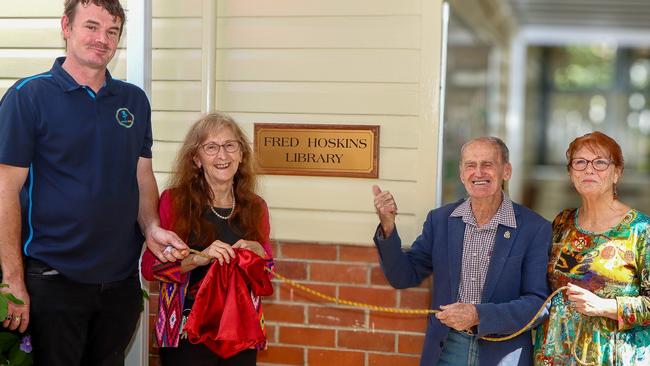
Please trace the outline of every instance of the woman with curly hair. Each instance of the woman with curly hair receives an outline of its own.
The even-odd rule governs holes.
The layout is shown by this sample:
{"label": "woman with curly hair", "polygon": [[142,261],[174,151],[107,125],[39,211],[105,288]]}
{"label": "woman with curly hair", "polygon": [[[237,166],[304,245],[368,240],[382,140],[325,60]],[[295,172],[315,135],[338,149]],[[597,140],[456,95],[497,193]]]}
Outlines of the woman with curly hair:
{"label": "woman with curly hair", "polygon": [[[187,242],[193,252],[183,260],[175,263],[160,263],[150,251],[145,251],[142,260],[142,271],[145,278],[160,281],[159,309],[156,324],[156,338],[160,347],[160,357],[163,365],[256,365],[256,351],[265,347],[266,339],[259,295],[268,295],[269,278],[263,269],[272,267],[272,255],[269,238],[270,229],[268,209],[264,200],[255,194],[256,178],[251,147],[246,137],[232,118],[223,114],[209,114],[198,121],[191,127],[179,152],[172,175],[170,188],[162,192],[159,211],[162,226],[174,231]],[[235,298],[239,299],[249,297],[250,301],[236,304],[237,317],[233,317],[231,305],[211,303],[214,299],[225,300],[227,291],[239,291]],[[228,282],[221,277],[228,275],[238,276],[252,268],[257,268],[246,281]],[[244,323],[249,329],[238,330],[243,336],[232,336],[232,330],[241,328]],[[255,283],[265,283],[266,290],[261,294]]]}

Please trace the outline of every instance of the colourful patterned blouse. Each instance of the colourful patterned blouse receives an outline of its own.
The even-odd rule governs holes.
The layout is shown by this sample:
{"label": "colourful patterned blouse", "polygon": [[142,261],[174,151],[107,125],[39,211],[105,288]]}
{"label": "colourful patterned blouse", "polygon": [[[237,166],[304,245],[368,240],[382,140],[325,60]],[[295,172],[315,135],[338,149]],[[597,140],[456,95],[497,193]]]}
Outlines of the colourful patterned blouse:
{"label": "colourful patterned blouse", "polygon": [[602,317],[590,317],[579,314],[570,307],[565,293],[559,294],[552,300],[548,319],[537,328],[534,351],[535,365],[578,365],[571,351],[575,340],[575,354],[581,361],[595,365],[650,365],[650,238],[650,217],[633,209],[629,211],[618,225],[603,233],[595,233],[582,229],[577,223],[578,209],[567,209],[560,213],[553,222],[553,240],[548,271],[550,287],[554,290],[570,282],[586,289],[603,298],[615,298],[617,302],[618,320]]}

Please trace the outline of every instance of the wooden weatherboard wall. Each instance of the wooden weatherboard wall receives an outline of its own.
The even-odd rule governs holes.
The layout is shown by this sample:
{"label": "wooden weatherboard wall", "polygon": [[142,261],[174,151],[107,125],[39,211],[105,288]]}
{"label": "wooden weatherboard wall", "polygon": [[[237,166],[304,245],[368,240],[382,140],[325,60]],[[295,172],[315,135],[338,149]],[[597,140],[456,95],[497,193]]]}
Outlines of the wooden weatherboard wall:
{"label": "wooden weatherboard wall", "polygon": [[[379,179],[356,179],[331,177],[262,176],[260,193],[269,203],[272,219],[272,237],[280,239],[368,245],[377,222],[372,205],[371,184],[378,184],[396,194],[400,211],[398,226],[407,243],[415,238],[428,211],[434,205],[441,13],[441,0],[372,0],[346,1],[288,0],[283,2],[218,0],[216,14],[216,109],[229,113],[243,126],[252,141],[254,123],[287,123],[377,125],[381,127]],[[155,169],[163,182],[172,165],[175,154],[187,128],[196,118],[200,109],[202,1],[192,0],[181,6],[172,1],[154,1],[154,71],[153,98],[155,125]]]}
{"label": "wooden weatherboard wall", "polygon": [[[429,296],[427,282],[420,288],[398,291],[389,287],[382,275],[371,239],[377,224],[372,201],[371,185],[377,184],[394,192],[399,208],[398,226],[406,246],[415,238],[428,211],[434,206],[441,33],[441,0],[329,0],[286,0],[282,2],[218,0],[214,18],[216,31],[215,102],[216,109],[229,113],[240,123],[252,141],[255,123],[278,123],[380,126],[378,179],[331,177],[271,175],[261,176],[260,193],[269,204],[277,272],[331,296],[403,308],[427,308]],[[335,307],[274,280],[275,295],[264,299],[270,349],[259,354],[260,365],[329,365],[334,358],[341,365],[417,365],[427,318],[379,314],[360,309]],[[202,1],[194,0],[182,5],[172,1],[154,2],[154,105],[155,167],[159,178],[166,178],[188,126],[198,117],[201,106],[201,36],[204,30]],[[152,295],[153,309],[158,296]]]}

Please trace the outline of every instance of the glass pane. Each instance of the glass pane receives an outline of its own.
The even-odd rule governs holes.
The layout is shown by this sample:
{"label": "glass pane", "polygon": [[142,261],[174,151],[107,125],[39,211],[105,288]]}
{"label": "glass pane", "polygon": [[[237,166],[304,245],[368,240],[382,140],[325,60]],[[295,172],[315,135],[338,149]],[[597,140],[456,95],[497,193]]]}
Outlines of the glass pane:
{"label": "glass pane", "polygon": [[553,48],[551,53],[550,62],[552,82],[557,89],[566,90],[603,89],[608,87],[613,84],[614,66],[616,51],[616,47],[606,46],[573,46],[564,48]]}
{"label": "glass pane", "polygon": [[598,130],[614,138],[622,148],[625,161],[624,175],[619,185],[619,195],[623,201],[643,211],[650,211],[650,190],[647,183],[650,170],[650,48],[617,48],[613,46],[589,45],[559,47],[532,47],[529,51],[528,69],[538,70],[538,83],[528,84],[527,93],[527,128],[540,133],[527,135],[528,146],[540,145],[533,153],[535,157],[529,160],[532,168],[527,177],[525,202],[549,219],[563,207],[579,205],[579,198],[566,176],[566,160],[565,153],[569,143],[577,137]]}
{"label": "glass pane", "polygon": [[[603,123],[606,111],[606,98],[601,94],[573,93],[556,92],[551,94],[550,99],[550,111],[546,134],[547,141],[545,161],[550,164],[565,165],[566,161],[565,152],[569,142],[578,136],[585,134],[594,130],[603,130]],[[597,121],[592,118],[597,116]]]}

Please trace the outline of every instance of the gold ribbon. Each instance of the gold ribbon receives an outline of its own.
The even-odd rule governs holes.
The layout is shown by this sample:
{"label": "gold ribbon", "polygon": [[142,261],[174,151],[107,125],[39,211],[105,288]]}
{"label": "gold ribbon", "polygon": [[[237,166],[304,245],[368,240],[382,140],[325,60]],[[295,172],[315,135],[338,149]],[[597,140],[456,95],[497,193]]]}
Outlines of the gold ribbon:
{"label": "gold ribbon", "polygon": [[[400,314],[419,315],[427,315],[441,312],[441,310],[429,309],[404,309],[400,308],[379,306],[371,304],[348,300],[326,294],[303,285],[276,272],[270,268],[266,268],[274,277],[294,288],[298,289],[321,299],[340,305],[347,305],[357,308],[366,309],[377,312]],[[493,337],[483,336],[478,338],[486,341],[497,342],[506,341],[514,338],[529,330],[544,310],[547,304],[559,293],[569,288],[566,285],[555,290],[549,295],[529,322],[517,331],[509,335],[500,337]],[[573,356],[580,365],[587,366],[595,365],[592,363],[585,362],[586,355],[583,348],[583,358],[581,361],[576,352],[576,346],[581,328],[581,321],[578,325],[578,330],[572,346],[572,352]],[[194,249],[190,249],[191,253],[207,258],[213,258]]]}

